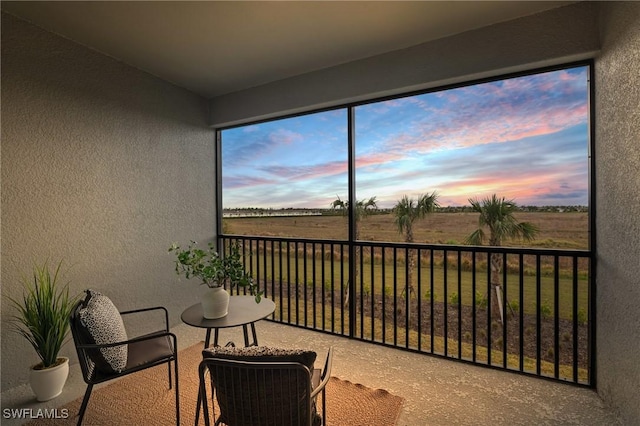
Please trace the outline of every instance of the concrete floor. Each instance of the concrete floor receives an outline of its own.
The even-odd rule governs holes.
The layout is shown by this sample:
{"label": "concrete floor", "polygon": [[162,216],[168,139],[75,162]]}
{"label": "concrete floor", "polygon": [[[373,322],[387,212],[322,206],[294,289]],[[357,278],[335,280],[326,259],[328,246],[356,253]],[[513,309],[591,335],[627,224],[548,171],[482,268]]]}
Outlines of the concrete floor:
{"label": "concrete floor", "polygon": [[[329,346],[334,346],[333,376],[373,388],[382,388],[405,399],[398,425],[426,425],[592,425],[596,426],[621,424],[614,412],[607,408],[594,391],[569,385],[408,352],[282,325],[264,320],[256,324],[259,340],[261,345],[314,349],[318,354],[318,359],[323,360]],[[36,403],[28,384],[2,393],[2,409],[11,408],[54,408],[83,395],[85,388],[77,365],[72,365],[70,376],[62,395],[50,402]],[[180,347],[185,348],[204,339],[204,330],[180,325],[171,330],[177,334]],[[220,331],[220,341],[244,341],[239,328]],[[3,414],[2,425],[17,425],[23,423],[19,420],[5,419]]]}

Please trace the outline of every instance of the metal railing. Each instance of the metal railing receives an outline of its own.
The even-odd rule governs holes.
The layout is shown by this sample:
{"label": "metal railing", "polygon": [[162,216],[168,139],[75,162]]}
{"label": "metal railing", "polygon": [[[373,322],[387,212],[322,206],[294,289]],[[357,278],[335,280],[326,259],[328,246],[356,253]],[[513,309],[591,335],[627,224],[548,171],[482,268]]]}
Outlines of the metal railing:
{"label": "metal railing", "polygon": [[276,302],[276,311],[270,320],[415,352],[587,386],[594,386],[594,322],[592,256],[588,250],[569,250],[393,243],[358,241],[351,245],[346,241],[225,235],[220,237],[221,249],[226,250],[232,244],[240,244],[246,267],[265,294]]}

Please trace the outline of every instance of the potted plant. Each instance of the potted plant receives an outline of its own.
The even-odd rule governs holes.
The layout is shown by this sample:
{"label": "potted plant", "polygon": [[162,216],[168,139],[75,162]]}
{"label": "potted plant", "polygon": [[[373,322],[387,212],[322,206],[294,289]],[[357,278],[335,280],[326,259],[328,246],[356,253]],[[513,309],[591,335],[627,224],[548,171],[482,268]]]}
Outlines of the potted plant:
{"label": "potted plant", "polygon": [[18,312],[10,318],[14,331],[25,337],[35,350],[42,362],[31,367],[30,383],[38,401],[47,401],[56,397],[61,393],[68,376],[69,368],[69,359],[65,357],[59,357],[59,352],[67,337],[69,330],[69,318],[77,300],[77,296],[73,297],[69,295],[69,283],[60,284],[60,273],[62,262],[59,262],[52,274],[48,261],[41,265],[34,265],[32,279],[22,276],[23,293],[22,300],[8,298]]}
{"label": "potted plant", "polygon": [[207,249],[198,248],[196,241],[192,241],[185,250],[175,243],[169,248],[169,252],[176,252],[175,270],[178,275],[184,275],[187,279],[194,278],[200,279],[201,285],[205,285],[208,289],[203,294],[201,300],[204,318],[211,319],[224,317],[228,312],[229,294],[225,288],[226,285],[230,289],[234,286],[246,287],[255,298],[256,304],[260,302],[262,294],[250,275],[246,273],[242,260],[239,247],[235,244],[231,246],[228,253],[220,256],[213,243],[209,243]]}

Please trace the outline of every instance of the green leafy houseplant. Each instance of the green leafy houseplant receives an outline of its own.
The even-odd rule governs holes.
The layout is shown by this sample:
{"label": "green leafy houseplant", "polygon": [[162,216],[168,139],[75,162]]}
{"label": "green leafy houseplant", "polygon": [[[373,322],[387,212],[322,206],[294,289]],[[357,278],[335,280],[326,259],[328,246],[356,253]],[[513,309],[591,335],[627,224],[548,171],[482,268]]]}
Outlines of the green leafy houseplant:
{"label": "green leafy houseplant", "polygon": [[255,298],[256,302],[259,303],[262,295],[253,279],[245,270],[238,245],[231,245],[229,252],[223,256],[218,253],[213,243],[209,243],[207,249],[198,248],[196,241],[191,241],[188,247],[184,249],[173,243],[168,252],[175,252],[177,258],[175,262],[175,270],[178,275],[183,275],[188,279],[193,277],[201,279],[201,283],[211,288],[222,287],[229,283],[229,289],[236,285],[240,287],[246,287]]}
{"label": "green leafy houseplant", "polygon": [[46,369],[57,365],[59,352],[69,332],[69,318],[77,300],[77,296],[73,297],[69,295],[69,283],[60,284],[60,270],[63,262],[59,262],[53,273],[50,270],[48,261],[40,265],[34,265],[32,280],[23,275],[22,281],[23,287],[23,296],[21,300],[8,298],[19,313],[12,316],[12,323],[15,332],[25,337],[34,348],[41,361],[34,369]]}

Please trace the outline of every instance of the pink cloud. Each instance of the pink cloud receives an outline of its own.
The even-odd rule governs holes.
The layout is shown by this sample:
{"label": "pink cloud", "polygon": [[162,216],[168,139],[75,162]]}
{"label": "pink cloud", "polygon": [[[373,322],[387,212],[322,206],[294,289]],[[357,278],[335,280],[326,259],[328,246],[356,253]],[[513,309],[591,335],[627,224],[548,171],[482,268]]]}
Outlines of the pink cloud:
{"label": "pink cloud", "polygon": [[223,177],[223,184],[225,189],[234,189],[251,187],[259,185],[267,185],[271,184],[276,183],[273,179],[267,179],[258,177],[250,176],[233,176],[229,177]]}
{"label": "pink cloud", "polygon": [[272,142],[278,144],[284,144],[289,145],[298,142],[304,141],[304,135],[291,131],[287,129],[279,129],[269,134],[268,139]]}
{"label": "pink cloud", "polygon": [[269,166],[261,167],[260,170],[273,176],[277,176],[279,178],[285,178],[289,180],[299,181],[326,176],[330,176],[348,172],[347,171],[347,165],[346,161],[337,161],[313,165],[289,166]]}
{"label": "pink cloud", "polygon": [[423,153],[444,148],[451,149],[491,143],[498,143],[551,134],[585,122],[588,116],[588,106],[584,94],[584,76],[563,72],[550,73],[461,88],[429,95],[444,100],[444,104],[436,107],[435,103],[417,102],[425,113],[408,128],[404,133],[392,136],[386,143],[391,150],[410,150]]}
{"label": "pink cloud", "polygon": [[[540,174],[523,170],[521,174],[515,175],[507,173],[496,173],[490,176],[484,176],[459,180],[453,180],[439,185],[437,190],[441,195],[441,205],[467,205],[469,197],[482,199],[495,193],[508,199],[513,199],[520,205],[537,204],[540,199],[549,198],[549,194],[560,197],[587,190],[585,180],[574,178],[571,170],[562,170],[550,171],[544,174]],[[569,181],[573,183],[570,186],[564,183]]]}

